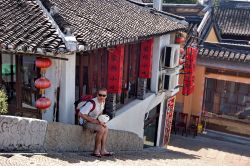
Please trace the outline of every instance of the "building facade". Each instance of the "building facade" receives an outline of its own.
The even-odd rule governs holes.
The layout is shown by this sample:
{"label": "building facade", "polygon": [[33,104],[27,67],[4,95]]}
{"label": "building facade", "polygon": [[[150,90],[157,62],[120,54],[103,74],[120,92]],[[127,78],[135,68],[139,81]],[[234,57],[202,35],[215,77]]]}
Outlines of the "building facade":
{"label": "building facade", "polygon": [[[107,86],[109,94],[107,101],[107,107],[115,116],[107,125],[112,129],[129,131],[138,135],[141,139],[153,130],[154,134],[150,144],[157,145],[163,145],[164,128],[165,122],[166,101],[177,93],[179,66],[179,44],[175,43],[176,32],[184,30],[186,26],[180,20],[174,19],[169,16],[150,9],[146,9],[130,2],[125,0],[119,1],[102,1],[91,0],[85,1],[75,0],[73,6],[71,1],[50,0],[34,0],[30,1],[23,0],[19,1],[5,1],[0,5],[1,9],[0,41],[1,47],[1,85],[5,90],[8,96],[9,114],[19,116],[43,119],[49,122],[59,122],[71,124],[75,124],[75,101],[82,96],[95,93],[98,88]],[[46,109],[38,110],[36,102],[40,97],[49,99],[51,105]],[[39,68],[36,64],[39,58],[50,60],[51,66],[47,68]],[[41,78],[47,78],[46,84],[39,84],[44,90],[37,89],[36,81]],[[149,126],[153,122],[155,126],[152,130]],[[167,47],[173,51],[163,52]],[[167,61],[172,63],[166,69]]]}
{"label": "building facade", "polygon": [[177,105],[176,109],[187,113],[201,116],[204,112],[208,120],[208,128],[221,131],[226,132],[249,136],[249,90],[250,86],[249,67],[249,35],[248,20],[250,8],[246,6],[250,3],[240,2],[223,2],[218,8],[210,8],[204,16],[198,28],[199,52],[195,74],[195,89],[193,94],[188,96],[177,95]]}

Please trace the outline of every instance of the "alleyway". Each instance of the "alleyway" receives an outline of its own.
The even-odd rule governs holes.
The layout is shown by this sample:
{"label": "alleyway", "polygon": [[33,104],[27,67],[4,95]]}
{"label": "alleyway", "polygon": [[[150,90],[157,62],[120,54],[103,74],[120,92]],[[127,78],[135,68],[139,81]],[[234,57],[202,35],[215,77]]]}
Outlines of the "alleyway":
{"label": "alleyway", "polygon": [[107,157],[99,159],[92,157],[90,157],[89,153],[67,153],[45,154],[36,155],[32,154],[24,154],[4,155],[0,155],[0,165],[3,166],[25,165],[54,166],[61,166],[76,165],[93,166],[97,165],[106,166],[112,165],[119,166],[151,166],[156,165],[160,166],[167,165],[176,166],[174,165],[186,166],[190,165],[201,166],[214,166],[212,165],[221,166],[250,166],[250,147],[233,143],[220,141],[209,138],[201,137],[197,137],[194,139],[191,137],[184,137],[177,135],[173,135],[171,142],[167,149],[157,148],[148,148],[141,152],[119,152],[113,157]]}

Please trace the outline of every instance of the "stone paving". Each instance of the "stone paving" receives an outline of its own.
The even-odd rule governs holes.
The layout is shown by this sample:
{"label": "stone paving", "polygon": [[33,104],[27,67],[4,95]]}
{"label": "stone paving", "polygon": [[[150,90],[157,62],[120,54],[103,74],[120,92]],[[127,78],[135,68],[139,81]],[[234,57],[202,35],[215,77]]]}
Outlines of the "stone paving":
{"label": "stone paving", "polygon": [[90,153],[59,153],[37,154],[0,154],[0,166],[16,166],[21,165],[26,166],[69,166],[73,165],[94,166],[109,166],[113,165],[118,166],[161,166],[165,165],[178,166],[232,166],[236,165],[239,166],[250,166],[250,147],[238,144],[227,142],[225,142],[199,136],[195,138],[188,137],[184,137],[177,135],[173,135],[170,144],[167,149],[161,148],[148,148],[142,151],[118,152],[112,157],[102,157],[101,159],[95,158],[90,156]]}

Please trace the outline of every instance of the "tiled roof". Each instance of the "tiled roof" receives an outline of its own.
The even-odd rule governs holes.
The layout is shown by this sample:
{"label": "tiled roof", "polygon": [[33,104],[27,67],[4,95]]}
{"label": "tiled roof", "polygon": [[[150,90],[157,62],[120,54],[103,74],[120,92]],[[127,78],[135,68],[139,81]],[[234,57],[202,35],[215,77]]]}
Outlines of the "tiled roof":
{"label": "tiled roof", "polygon": [[[129,39],[137,40],[138,39],[155,35],[165,34],[169,32],[177,30],[181,30],[185,28],[185,26],[169,17],[156,13],[142,7],[136,5],[125,0],[74,0],[73,4],[71,0],[42,0],[43,5],[47,7],[48,11],[52,4],[53,6],[59,9],[59,15],[62,17],[64,24],[68,24],[71,29],[77,40],[79,45],[85,45],[85,48],[92,47],[100,47],[104,46],[108,43],[113,42],[123,42]],[[56,20],[58,25],[61,23]],[[63,28],[61,25],[61,31]]]}
{"label": "tiled roof", "polygon": [[205,45],[199,49],[199,57],[202,58],[214,59],[219,60],[223,60],[237,62],[246,63],[250,63],[250,46],[246,46],[227,44],[211,44],[214,46],[208,45],[210,46]]}
{"label": "tiled roof", "polygon": [[61,48],[65,47],[61,39],[56,32],[56,31],[52,26],[48,18],[45,16],[35,0],[0,0],[0,49],[5,50],[3,49],[8,49],[21,51],[36,52],[38,48],[48,51],[57,51]]}
{"label": "tiled roof", "polygon": [[246,39],[250,40],[250,9],[229,8],[228,8],[220,8],[216,10],[215,11],[215,16],[222,34],[222,38],[227,38],[242,39],[240,40]]}

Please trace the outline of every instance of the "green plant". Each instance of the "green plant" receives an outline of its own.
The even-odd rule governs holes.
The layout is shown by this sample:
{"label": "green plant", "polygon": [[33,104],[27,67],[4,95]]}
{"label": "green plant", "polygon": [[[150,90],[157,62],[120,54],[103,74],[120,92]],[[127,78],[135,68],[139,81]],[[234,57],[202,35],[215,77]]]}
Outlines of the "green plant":
{"label": "green plant", "polygon": [[4,90],[2,89],[0,89],[0,114],[6,114],[8,111],[8,105],[7,100],[8,98]]}

